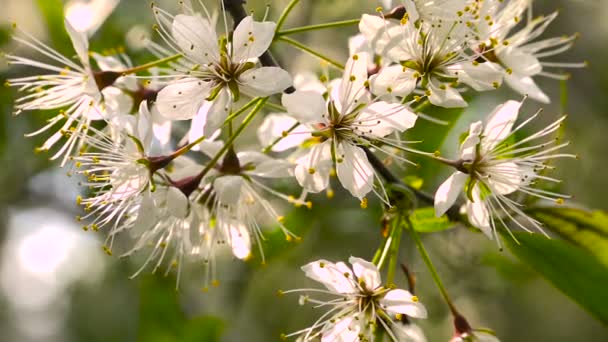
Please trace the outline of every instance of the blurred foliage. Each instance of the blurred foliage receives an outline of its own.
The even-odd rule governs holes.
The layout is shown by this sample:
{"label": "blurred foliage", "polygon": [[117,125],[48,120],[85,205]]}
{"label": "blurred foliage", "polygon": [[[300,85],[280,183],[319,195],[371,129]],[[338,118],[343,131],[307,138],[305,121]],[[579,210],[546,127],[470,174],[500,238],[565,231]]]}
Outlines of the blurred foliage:
{"label": "blurred foliage", "polygon": [[608,291],[605,290],[608,283],[608,268],[589,253],[565,241],[548,239],[540,234],[533,234],[521,232],[514,233],[516,241],[506,234],[504,241],[514,255],[537,271],[556,287],[583,307],[605,324],[608,324]]}

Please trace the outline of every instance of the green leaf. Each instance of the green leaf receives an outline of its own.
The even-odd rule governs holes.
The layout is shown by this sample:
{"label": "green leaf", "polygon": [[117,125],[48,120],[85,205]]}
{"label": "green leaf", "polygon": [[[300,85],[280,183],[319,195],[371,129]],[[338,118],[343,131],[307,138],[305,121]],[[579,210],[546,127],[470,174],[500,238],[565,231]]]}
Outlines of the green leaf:
{"label": "green leaf", "polygon": [[543,223],[545,229],[576,245],[581,247],[587,250],[594,255],[608,267],[608,215],[601,211],[588,211],[574,208],[552,207],[537,207],[526,210],[527,214]]}
{"label": "green leaf", "polygon": [[425,208],[421,208],[416,210],[411,214],[410,219],[414,229],[419,232],[424,233],[430,233],[442,231],[455,227],[456,225],[455,223],[450,221],[445,215],[438,217],[435,216],[435,211],[433,207],[427,207]]}
{"label": "green leaf", "polygon": [[590,253],[563,240],[549,239],[542,235],[522,232],[513,232],[519,244],[506,234],[503,239],[511,252],[523,262],[529,265],[558,289],[577,303],[604,324],[608,324],[608,291],[606,291],[608,284],[608,268]]}

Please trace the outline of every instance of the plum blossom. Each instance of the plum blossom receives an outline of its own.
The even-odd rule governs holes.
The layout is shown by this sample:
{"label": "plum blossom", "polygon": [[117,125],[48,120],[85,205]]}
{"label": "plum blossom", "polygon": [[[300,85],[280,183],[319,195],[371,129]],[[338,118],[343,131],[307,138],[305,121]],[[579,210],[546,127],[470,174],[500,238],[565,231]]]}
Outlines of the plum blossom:
{"label": "plum blossom", "polygon": [[[206,100],[211,103],[207,110],[204,134],[209,137],[221,126],[231,109],[233,103],[239,99],[241,92],[250,96],[267,96],[281,92],[293,84],[290,75],[284,70],[278,67],[259,67],[257,60],[268,48],[273,40],[276,24],[272,22],[256,22],[250,15],[243,19],[235,29],[232,35],[218,36],[213,21],[209,15],[205,16],[184,4],[185,14],[173,15],[155,6],[153,10],[158,24],[158,31],[169,47],[184,57],[174,65],[176,70],[172,73],[177,78],[159,92],[157,102],[159,113],[172,120],[186,120],[194,118]],[[231,36],[230,42],[225,38]],[[203,8],[204,12],[208,14],[207,10]]]}
{"label": "plum blossom", "polygon": [[[232,250],[234,256],[240,259],[248,259],[252,252],[252,244],[257,243],[260,250],[260,254],[264,263],[264,255],[261,244],[264,236],[258,221],[263,214],[276,222],[285,235],[287,240],[291,240],[296,237],[283,224],[284,217],[280,215],[266,197],[270,195],[279,198],[296,205],[311,205],[311,203],[280,193],[264,183],[272,180],[287,179],[292,177],[293,164],[281,159],[274,159],[260,152],[252,151],[247,151],[236,153],[231,149],[224,157],[223,161],[218,165],[202,180],[197,202],[202,204],[200,208],[202,244],[198,252],[205,260],[213,260],[217,245],[227,244]],[[221,141],[215,142],[202,142],[201,151],[212,157],[222,146]]]}
{"label": "plum blossom", "polygon": [[311,327],[292,333],[286,336],[300,336],[303,341],[312,341],[320,339],[321,342],[340,341],[349,342],[373,340],[374,334],[377,329],[383,329],[393,341],[424,341],[424,337],[417,327],[401,323],[400,319],[405,317],[412,318],[427,318],[427,312],[416,296],[405,290],[383,286],[381,282],[381,275],[376,265],[357,257],[349,257],[350,267],[342,262],[335,263],[324,260],[312,262],[302,267],[307,277],[324,285],[326,289],[298,289],[279,292],[282,294],[293,293],[315,293],[331,297],[331,299],[319,299],[311,297],[307,294],[303,294],[300,298],[300,305],[310,303],[318,307],[329,307],[328,311],[319,318]]}
{"label": "plum blossom", "polygon": [[[342,80],[332,82],[333,87],[328,90],[327,99],[316,91],[308,91],[298,90],[291,94],[283,94],[282,102],[288,113],[307,126],[318,141],[310,150],[296,161],[295,176],[302,187],[311,192],[318,192],[327,188],[332,167],[336,168],[338,178],[343,186],[354,196],[361,199],[373,189],[375,173],[360,145],[373,146],[377,149],[387,153],[391,153],[379,145],[377,140],[395,147],[400,143],[385,137],[396,132],[402,132],[414,126],[417,116],[403,104],[386,102],[378,98],[373,99],[366,86],[374,87],[378,84],[383,84],[383,73],[378,74],[369,79],[367,73],[367,54],[357,54],[348,59]],[[407,92],[407,87],[396,86],[391,92]],[[388,92],[385,86],[382,91]]]}
{"label": "plum blossom", "polygon": [[14,25],[19,34],[12,37],[15,41],[30,48],[52,60],[56,64],[51,64],[10,54],[5,55],[10,64],[15,65],[30,66],[50,73],[48,74],[31,76],[9,79],[7,85],[17,87],[19,91],[26,94],[16,100],[14,116],[24,111],[41,110],[60,110],[58,114],[48,120],[48,124],[27,136],[34,136],[59,126],[56,132],[49,137],[38,150],[45,151],[50,149],[69,132],[82,132],[86,134],[70,134],[63,145],[50,159],[56,159],[64,156],[62,166],[73,152],[83,146],[89,124],[93,120],[98,120],[102,118],[103,112],[100,106],[102,99],[101,89],[103,88],[92,69],[89,58],[88,40],[85,34],[75,30],[66,19],[65,26],[80,63],[79,64],[62,55],[31,35],[19,29]]}
{"label": "plum blossom", "polygon": [[[516,91],[531,98],[543,103],[549,103],[550,99],[537,84],[534,78],[540,76],[561,80],[567,79],[570,75],[551,71],[551,69],[576,68],[586,67],[586,63],[567,63],[548,61],[544,59],[563,53],[572,47],[578,35],[572,35],[539,39],[549,25],[557,18],[558,11],[547,16],[531,17],[532,0],[512,0],[503,5],[498,1],[488,2],[494,4],[483,7],[480,16],[485,19],[479,21],[476,25],[480,42],[479,46],[482,56],[478,61],[499,68],[504,74],[505,82]],[[525,25],[521,27],[520,22],[527,9],[528,13]]]}
{"label": "plum blossom", "polygon": [[401,20],[390,19],[366,14],[362,16],[359,26],[360,31],[371,45],[376,54],[396,64],[390,68],[392,77],[400,80],[400,84],[407,85],[408,90],[419,89],[418,93],[425,95],[432,104],[448,108],[457,107],[465,107],[467,104],[460,94],[461,90],[455,87],[462,82],[477,91],[491,90],[499,87],[502,81],[502,75],[498,67],[488,64],[474,62],[481,55],[469,47],[469,41],[472,37],[471,29],[462,21],[458,20],[445,22],[429,22],[422,20],[412,0],[405,0],[404,4],[406,9]]}
{"label": "plum blossom", "polygon": [[561,143],[549,135],[557,131],[565,117],[560,118],[541,130],[518,141],[513,141],[514,135],[539,115],[540,111],[514,128],[521,102],[509,101],[500,105],[491,113],[485,126],[479,121],[471,124],[468,135],[460,146],[460,159],[457,163],[458,171],[454,172],[438,189],[435,195],[435,207],[436,215],[443,215],[456,201],[460,193],[464,190],[467,198],[465,207],[470,223],[481,230],[491,240],[496,234],[496,227],[499,223],[505,226],[507,218],[522,229],[529,231],[531,226],[542,232],[541,223],[525,214],[522,205],[506,196],[519,193],[560,203],[570,196],[546,190],[534,188],[536,181],[543,180],[559,184],[560,180],[544,175],[544,171],[552,168],[546,162],[556,158],[577,156],[558,152],[569,143]]}

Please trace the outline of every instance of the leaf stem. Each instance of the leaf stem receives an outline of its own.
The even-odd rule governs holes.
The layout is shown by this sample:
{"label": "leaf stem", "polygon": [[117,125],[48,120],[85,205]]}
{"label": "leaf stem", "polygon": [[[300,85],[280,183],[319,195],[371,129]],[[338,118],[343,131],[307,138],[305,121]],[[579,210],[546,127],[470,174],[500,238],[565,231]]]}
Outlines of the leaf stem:
{"label": "leaf stem", "polygon": [[339,21],[333,22],[320,24],[310,25],[289,29],[275,33],[275,40],[282,36],[285,36],[300,33],[311,31],[333,28],[344,27],[348,26],[357,25],[360,21],[360,19],[353,19],[349,20]]}
{"label": "leaf stem", "polygon": [[276,32],[275,37],[277,33],[278,34],[285,22],[290,13],[293,9],[299,2],[299,0],[291,0],[291,1],[286,7],[279,18],[277,22],[277,23],[275,31]]}
{"label": "leaf stem", "polygon": [[184,56],[181,54],[177,54],[172,56],[171,56],[155,61],[138,66],[128,69],[124,70],[120,72],[122,75],[126,75],[133,74],[138,72],[147,70],[153,67],[163,64],[171,62],[180,58]]}
{"label": "leaf stem", "polygon": [[442,296],[449,308],[453,316],[461,316],[451,300],[445,287],[442,282],[440,277],[425,248],[423,244],[417,231],[413,227],[408,217],[405,217],[405,225],[410,232],[412,237],[423,260],[431,274],[432,277]]}
{"label": "leaf stem", "polygon": [[278,41],[282,41],[293,46],[318,58],[324,61],[340,70],[344,70],[344,65],[341,64],[330,58],[315,51],[309,47],[297,41],[287,37],[282,36],[278,38]]}
{"label": "leaf stem", "polygon": [[391,233],[392,241],[390,249],[390,256],[387,274],[386,284],[390,286],[390,285],[394,283],[394,277],[397,269],[399,254],[399,250],[401,239],[402,232],[401,225],[402,221],[402,217],[400,214],[395,221]]}

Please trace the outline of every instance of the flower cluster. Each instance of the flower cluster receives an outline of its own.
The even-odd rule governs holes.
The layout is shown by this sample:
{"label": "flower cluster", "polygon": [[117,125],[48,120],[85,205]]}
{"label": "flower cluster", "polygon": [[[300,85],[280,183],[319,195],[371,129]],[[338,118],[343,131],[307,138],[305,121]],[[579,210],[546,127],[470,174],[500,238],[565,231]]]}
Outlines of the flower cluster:
{"label": "flower cluster", "polygon": [[[263,260],[264,225],[271,219],[288,241],[300,239],[284,225],[284,214],[271,202],[278,199],[295,206],[312,207],[309,194],[324,191],[333,198],[331,177],[336,175],[341,185],[366,208],[370,192],[389,209],[396,204],[390,186],[403,177],[394,176],[380,157],[416,166],[407,155],[430,158],[455,170],[437,190],[433,201],[438,217],[461,204],[459,220],[498,241],[500,229],[542,230],[542,224],[525,214],[524,196],[561,203],[569,196],[537,186],[539,181],[560,182],[546,174],[553,159],[574,156],[560,151],[568,145],[555,139],[564,117],[527,136],[528,124],[542,112],[516,123],[523,101],[509,101],[498,106],[484,121],[473,122],[461,143],[458,160],[411,148],[404,133],[415,128],[418,119],[441,122],[419,111],[428,105],[442,108],[464,107],[476,93],[497,90],[504,83],[529,98],[549,103],[549,96],[534,82],[537,76],[566,79],[551,68],[583,67],[584,63],[558,63],[545,60],[570,48],[577,37],[539,38],[558,14],[535,18],[531,17],[531,0],[404,0],[389,12],[379,8],[377,14],[365,14],[357,21],[360,33],[349,40],[350,57],[343,66],[288,38],[281,28],[285,18],[276,23],[234,9],[234,1],[223,0],[218,15],[203,5],[180,0],[181,13],[173,13],[152,4],[159,42],[148,42],[148,49],[157,61],[135,67],[123,50],[111,56],[90,52],[86,35],[65,23],[79,61],[74,62],[15,26],[14,40],[51,60],[52,64],[10,54],[5,57],[11,65],[37,68],[45,73],[8,80],[23,95],[16,100],[15,112],[54,110],[57,114],[31,136],[53,131],[39,150],[57,149],[51,159],[60,158],[89,190],[76,200],[86,213],[78,217],[85,230],[107,231],[104,248],[109,255],[115,250],[114,240],[123,233],[134,242],[122,255],[145,253],[145,261],[135,275],[148,268],[182,271],[183,262],[205,262],[215,280],[215,259],[225,249],[241,260],[257,255]],[[351,257],[349,265],[319,260],[303,267],[306,276],[323,284],[327,290],[302,289],[282,292],[313,292],[338,298],[316,299],[303,295],[300,302],[331,308],[309,328],[290,334],[304,341],[372,341],[380,333],[394,341],[425,341],[423,333],[409,318],[426,318],[426,311],[415,295],[379,281],[384,257],[369,262]],[[287,42],[329,62],[340,71],[340,75],[325,69],[320,77],[309,71],[288,71],[278,66],[268,49],[275,41]],[[235,140],[254,127],[259,141],[235,146]],[[473,330],[463,332],[453,340],[471,340]],[[261,120],[255,120],[268,108],[273,110]]]}

